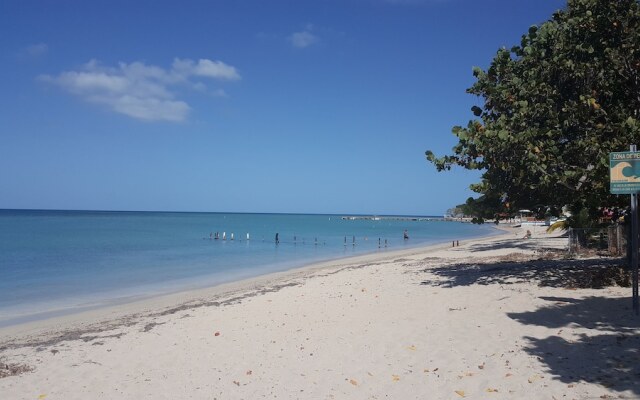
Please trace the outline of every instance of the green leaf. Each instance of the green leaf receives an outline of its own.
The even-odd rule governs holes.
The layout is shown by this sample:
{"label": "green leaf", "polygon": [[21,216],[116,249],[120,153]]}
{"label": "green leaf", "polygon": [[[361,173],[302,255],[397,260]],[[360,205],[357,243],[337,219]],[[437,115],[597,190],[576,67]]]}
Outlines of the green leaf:
{"label": "green leaf", "polygon": [[[480,119],[451,129],[458,139],[449,160],[468,169],[479,168],[482,172],[480,183],[473,188],[488,200],[506,195],[513,209],[531,207],[542,204],[558,209],[573,203],[592,209],[626,206],[621,196],[614,196],[608,193],[608,152],[625,150],[629,144],[640,142],[640,122],[631,117],[640,115],[640,71],[638,67],[640,35],[640,1],[570,0],[565,8],[551,15],[548,21],[528,28],[516,43],[500,48],[491,60],[478,60],[478,65],[488,65],[485,70],[474,66],[473,75],[477,78],[467,92],[480,99],[481,104],[470,109]],[[433,163],[439,170],[444,161],[433,156]],[[576,190],[577,179],[584,177],[580,187]],[[595,169],[587,170],[587,165],[596,165]],[[491,206],[499,209],[501,203],[497,202]]]}

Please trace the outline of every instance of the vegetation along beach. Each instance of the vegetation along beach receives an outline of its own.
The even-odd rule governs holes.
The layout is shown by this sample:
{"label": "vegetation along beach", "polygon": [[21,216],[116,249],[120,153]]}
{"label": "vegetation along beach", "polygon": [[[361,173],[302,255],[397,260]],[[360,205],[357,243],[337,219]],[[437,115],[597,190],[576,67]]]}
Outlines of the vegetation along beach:
{"label": "vegetation along beach", "polygon": [[640,1],[576,0],[466,2],[455,0],[384,0],[153,2],[38,2],[9,0],[0,5],[0,34],[5,74],[1,74],[0,157],[0,399],[572,399],[640,399],[640,299],[638,295],[640,155]]}

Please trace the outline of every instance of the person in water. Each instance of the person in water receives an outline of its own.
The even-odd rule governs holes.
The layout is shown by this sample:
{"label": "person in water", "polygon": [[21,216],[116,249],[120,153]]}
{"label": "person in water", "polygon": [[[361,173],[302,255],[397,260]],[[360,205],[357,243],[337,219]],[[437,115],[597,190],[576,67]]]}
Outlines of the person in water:
{"label": "person in water", "polygon": [[278,244],[279,244],[279,233],[276,233],[275,238],[275,243]]}
{"label": "person in water", "polygon": [[404,240],[408,240],[409,239],[408,232],[405,228],[403,235],[404,239]]}

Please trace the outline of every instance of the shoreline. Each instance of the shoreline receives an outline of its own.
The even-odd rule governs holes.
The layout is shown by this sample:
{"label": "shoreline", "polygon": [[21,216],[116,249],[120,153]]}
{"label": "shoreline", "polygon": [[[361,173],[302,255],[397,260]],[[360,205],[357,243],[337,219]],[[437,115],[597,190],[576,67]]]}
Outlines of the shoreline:
{"label": "shoreline", "polygon": [[[196,278],[188,279],[189,283],[178,285],[178,289],[156,292],[150,289],[147,294],[137,294],[121,297],[100,299],[91,304],[84,305],[79,304],[33,314],[19,315],[0,321],[0,338],[6,332],[11,332],[22,327],[36,327],[50,323],[54,325],[63,324],[67,321],[76,321],[88,317],[92,319],[98,315],[118,314],[117,310],[126,309],[128,314],[149,308],[146,305],[160,306],[176,301],[187,301],[193,298],[208,295],[218,295],[226,291],[241,291],[246,288],[279,279],[285,279],[290,275],[296,275],[319,269],[330,268],[351,262],[355,263],[364,262],[372,258],[379,258],[394,257],[415,252],[426,252],[448,247],[448,242],[432,244],[420,244],[399,249],[392,249],[384,248],[362,254],[335,257],[323,260],[316,260],[294,265],[283,270],[264,273],[258,275],[211,284],[199,285],[194,284]],[[464,243],[501,236],[509,227],[492,226],[497,233],[488,234],[468,239],[464,239]]]}
{"label": "shoreline", "polygon": [[599,288],[579,284],[587,273],[611,270],[619,259],[566,259],[566,237],[534,231],[532,239],[523,239],[523,229],[508,229],[504,234],[461,242],[459,247],[448,244],[336,260],[213,288],[187,292],[107,310],[94,311],[0,331],[0,372],[9,371],[9,376],[0,374],[0,397],[16,399],[47,398],[111,398],[324,399],[423,398],[426,392],[433,399],[467,398],[471,399],[640,398],[640,366],[636,365],[640,342],[640,321],[632,316],[628,288],[607,284]]}
{"label": "shoreline", "polygon": [[[39,318],[5,326],[0,326],[0,340],[6,336],[11,337],[27,333],[36,334],[66,327],[77,324],[86,327],[95,324],[105,323],[112,320],[125,318],[129,316],[150,313],[156,310],[168,308],[177,303],[181,305],[202,302],[207,298],[230,296],[243,292],[253,290],[282,281],[290,281],[294,279],[303,279],[319,271],[344,268],[347,264],[360,264],[375,261],[383,261],[393,258],[432,252],[451,247],[448,242],[387,251],[348,256],[317,262],[312,262],[285,270],[260,275],[210,286],[181,290],[170,293],[151,295],[133,300],[97,305],[84,310],[64,312],[60,315],[48,315],[44,318]],[[463,244],[481,242],[506,235],[510,232],[508,227],[495,228],[503,233],[499,233],[465,240]]]}

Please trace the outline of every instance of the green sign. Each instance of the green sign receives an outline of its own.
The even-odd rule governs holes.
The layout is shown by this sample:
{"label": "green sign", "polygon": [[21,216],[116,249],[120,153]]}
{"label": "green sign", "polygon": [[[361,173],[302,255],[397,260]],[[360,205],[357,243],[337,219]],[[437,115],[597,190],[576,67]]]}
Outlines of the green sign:
{"label": "green sign", "polygon": [[616,152],[610,154],[610,190],[612,194],[632,194],[640,192],[640,152]]}

